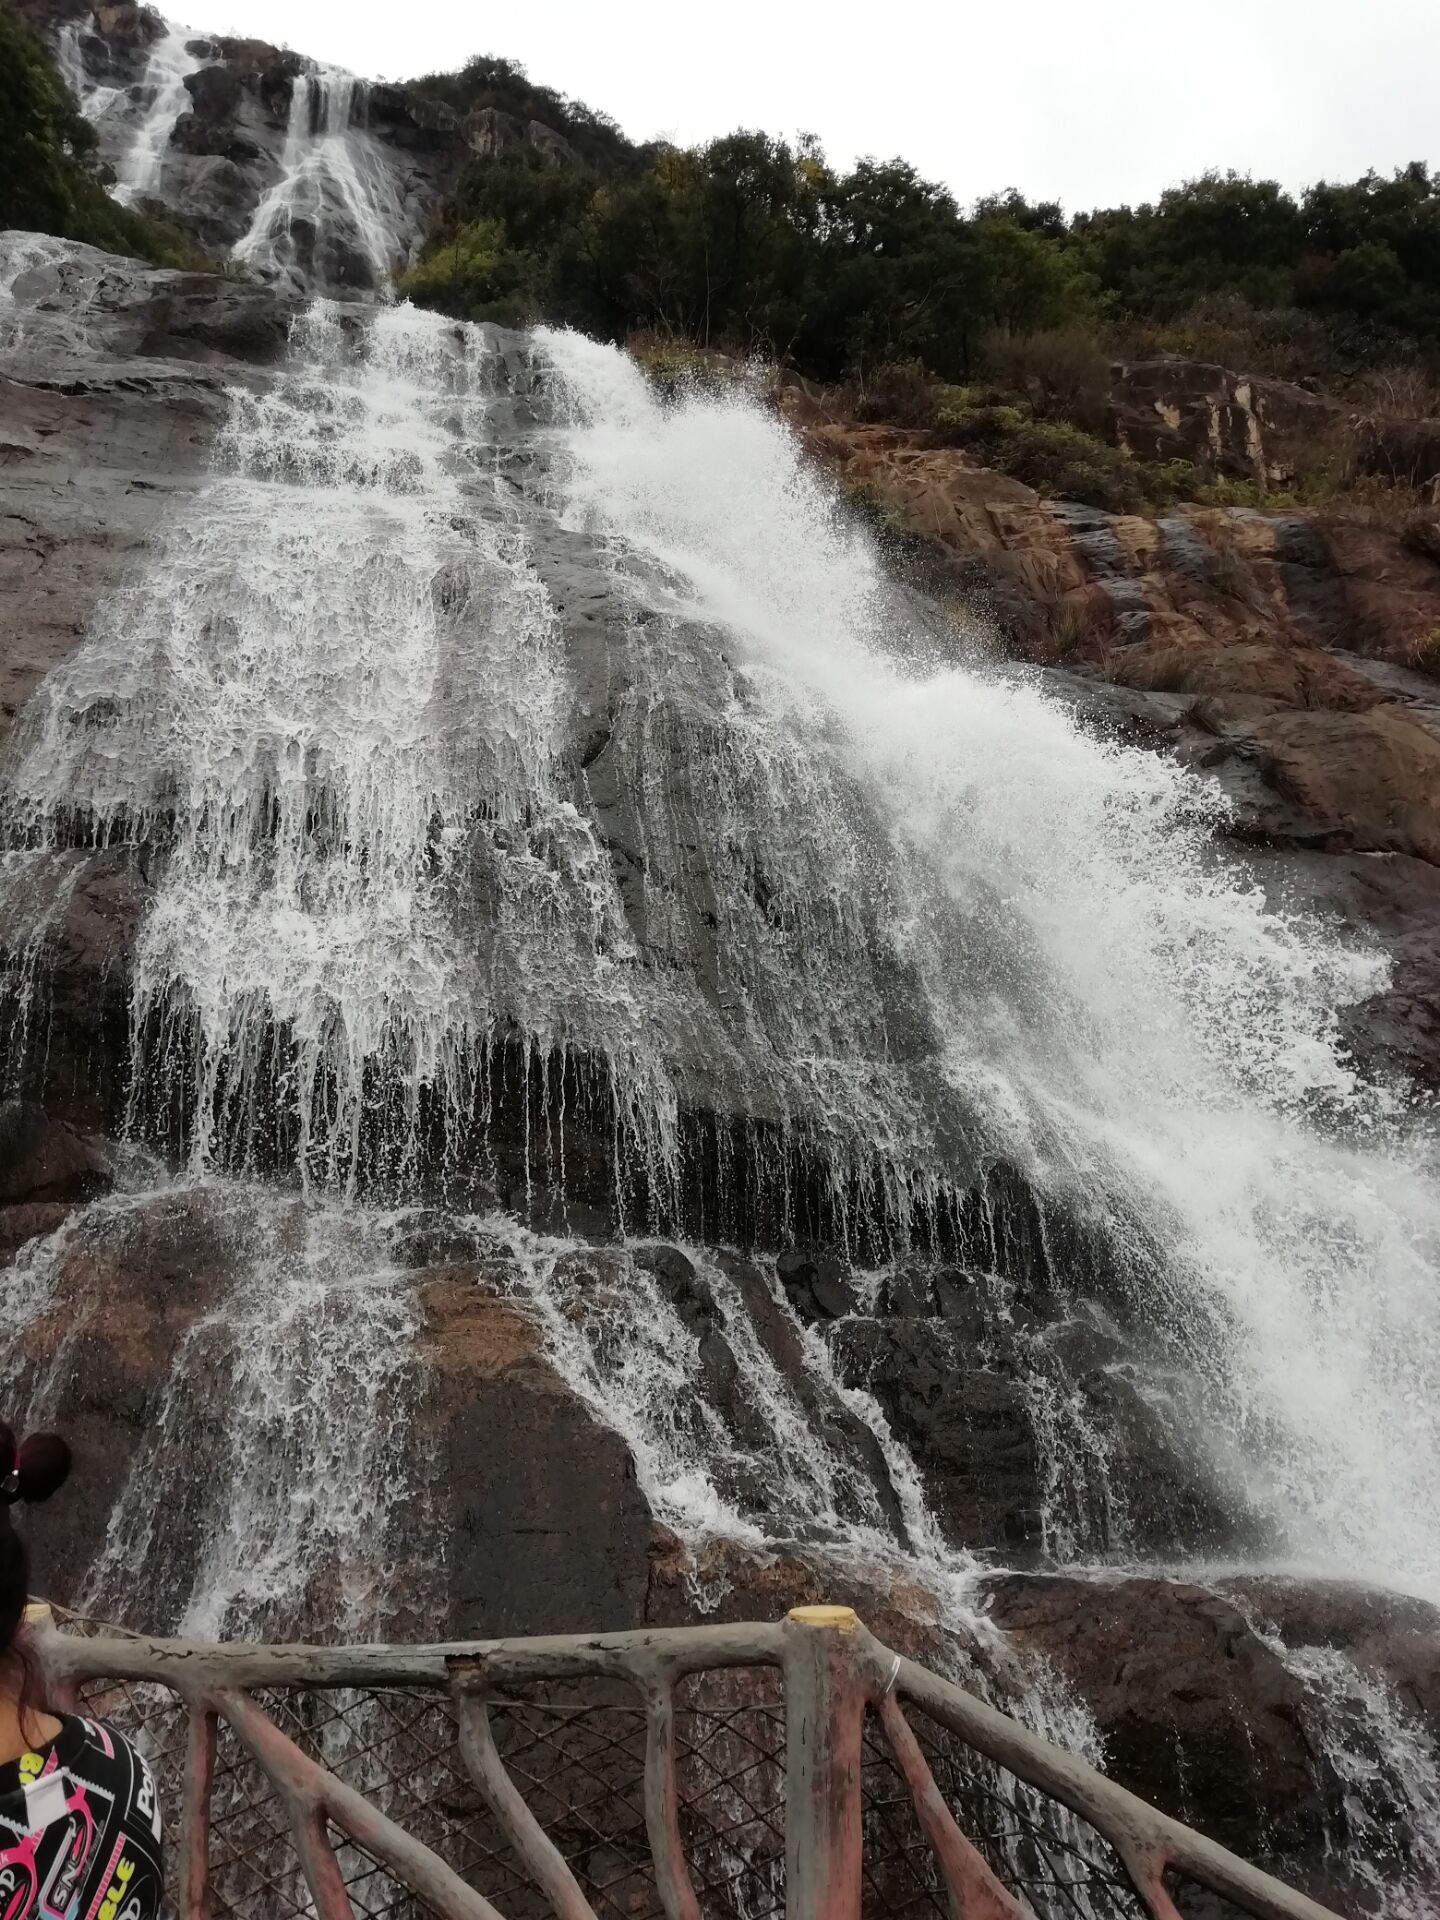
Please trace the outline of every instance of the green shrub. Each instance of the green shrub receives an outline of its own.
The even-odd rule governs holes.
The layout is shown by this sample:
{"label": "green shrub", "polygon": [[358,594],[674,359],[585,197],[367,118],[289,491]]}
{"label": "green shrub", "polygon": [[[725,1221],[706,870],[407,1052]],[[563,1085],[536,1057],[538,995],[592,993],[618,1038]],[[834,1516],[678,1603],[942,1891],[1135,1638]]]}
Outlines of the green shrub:
{"label": "green shrub", "polygon": [[522,295],[523,264],[509,246],[503,225],[495,219],[478,219],[430,243],[419,262],[397,278],[397,292],[423,306],[466,319],[488,319],[517,324],[531,318]]}
{"label": "green shrub", "polygon": [[1148,469],[1094,434],[1063,421],[1037,419],[1024,407],[996,403],[967,408],[952,408],[937,435],[942,444],[963,448],[981,462],[1024,482],[1043,495],[1068,498],[1114,511],[1138,511],[1153,497],[1161,469]]}
{"label": "green shrub", "polygon": [[1073,324],[1022,334],[990,334],[982,345],[981,363],[996,384],[1024,397],[1037,417],[1064,420],[1091,432],[1100,432],[1107,420],[1111,379],[1111,359],[1090,329]]}

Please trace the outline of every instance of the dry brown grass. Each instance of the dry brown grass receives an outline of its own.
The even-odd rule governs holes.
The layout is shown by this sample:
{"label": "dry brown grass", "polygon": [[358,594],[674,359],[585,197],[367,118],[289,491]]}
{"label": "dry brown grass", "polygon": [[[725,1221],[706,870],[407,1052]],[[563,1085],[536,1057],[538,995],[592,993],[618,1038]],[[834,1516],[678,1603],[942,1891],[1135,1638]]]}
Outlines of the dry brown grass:
{"label": "dry brown grass", "polygon": [[1104,625],[1088,602],[1076,595],[1051,599],[1043,609],[1043,634],[1035,651],[1038,665],[1056,665],[1084,661],[1103,666],[1108,651]]}
{"label": "dry brown grass", "polygon": [[1399,663],[1413,670],[1440,677],[1440,625],[1412,636],[1401,648],[1396,656]]}

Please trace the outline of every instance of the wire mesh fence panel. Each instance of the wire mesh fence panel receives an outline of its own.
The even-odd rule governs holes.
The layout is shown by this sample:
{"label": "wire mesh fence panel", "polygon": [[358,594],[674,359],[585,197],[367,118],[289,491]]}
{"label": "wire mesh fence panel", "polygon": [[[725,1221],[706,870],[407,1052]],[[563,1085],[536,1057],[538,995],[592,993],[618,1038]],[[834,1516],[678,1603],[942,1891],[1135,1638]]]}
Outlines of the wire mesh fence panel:
{"label": "wire mesh fence panel", "polygon": [[261,1768],[252,1760],[232,1730],[222,1723],[217,1730],[209,1835],[211,1912],[217,1916],[271,1916],[271,1920],[311,1920],[313,1906],[296,1853],[284,1802]]}
{"label": "wire mesh fence panel", "polygon": [[[993,1763],[910,1702],[904,1712],[929,1763],[937,1785],[963,1833],[977,1847],[1002,1883],[1031,1907],[1038,1920],[1146,1920],[1146,1909],[1112,1847],[1095,1828],[1059,1803]],[[887,1820],[900,1836],[919,1831],[918,1818],[887,1749],[877,1752],[873,1735],[867,1735],[866,1808],[885,1806]],[[903,1850],[919,1872],[920,1851],[906,1841]],[[927,1883],[933,1890],[939,1883],[932,1863]],[[933,1912],[948,1913],[941,1894]],[[891,1784],[880,1785],[888,1772]],[[927,1911],[917,1906],[903,1911]]]}
{"label": "wire mesh fence panel", "polygon": [[[531,1810],[561,1851],[601,1920],[662,1920],[644,1816],[645,1711],[629,1688],[610,1682],[569,1682],[506,1692],[488,1703],[496,1749]],[[549,1911],[464,1768],[451,1701],[433,1689],[281,1689],[258,1693],[255,1701],[293,1742],[432,1849],[511,1920],[543,1920]],[[771,1920],[784,1910],[785,1723],[780,1675],[771,1668],[694,1675],[676,1689],[676,1769],[682,1836],[696,1894],[708,1920]],[[1029,1903],[1040,1920],[1143,1920],[1143,1909],[1107,1843],[1085,1823],[976,1754],[942,1726],[912,1706],[907,1713],[948,1805],[1004,1883]],[[217,1740],[210,1837],[212,1909],[218,1920],[311,1920],[313,1912],[280,1796],[223,1722]],[[949,1910],[938,1867],[880,1729],[872,1717],[865,1725],[863,1778],[863,1903],[867,1920],[943,1920]],[[163,1685],[94,1681],[81,1690],[82,1711],[108,1720],[136,1741],[154,1766],[173,1829],[182,1797],[186,1731],[183,1707]],[[336,1852],[357,1920],[426,1920],[429,1912],[364,1851],[336,1835]]]}
{"label": "wire mesh fence panel", "polygon": [[785,1724],[782,1677],[775,1668],[758,1668],[692,1675],[676,1688],[676,1769],[682,1836],[693,1885],[703,1913],[719,1920],[767,1920],[783,1913],[785,1896]]}
{"label": "wire mesh fence panel", "polygon": [[[645,1815],[646,1708],[640,1693],[623,1678],[594,1678],[505,1687],[485,1703],[495,1748],[510,1778],[575,1875],[599,1920],[663,1920]],[[545,1920],[550,1912],[463,1764],[456,1707],[440,1687],[323,1688],[299,1685],[257,1691],[253,1700],[294,1744],[429,1848],[510,1920]],[[786,1726],[782,1676],[774,1666],[695,1673],[676,1687],[673,1701],[676,1783],[682,1845],[704,1920],[779,1920],[785,1904]],[[958,1826],[1038,1920],[1145,1920],[1145,1908],[1109,1843],[1087,1822],[993,1763],[912,1702],[905,1713]],[[314,1920],[282,1797],[222,1717],[217,1734],[209,1839],[212,1915],[220,1920]],[[877,1718],[864,1721],[862,1897],[864,1920],[949,1920],[950,1905],[936,1860]],[[173,1841],[183,1797],[188,1715],[178,1697],[162,1683],[94,1680],[79,1688],[80,1711],[113,1724],[135,1742],[155,1770]],[[367,1851],[337,1831],[331,1838],[356,1920],[432,1920],[432,1912]],[[1171,1888],[1183,1920],[1236,1920],[1239,1910],[1190,1882]]]}

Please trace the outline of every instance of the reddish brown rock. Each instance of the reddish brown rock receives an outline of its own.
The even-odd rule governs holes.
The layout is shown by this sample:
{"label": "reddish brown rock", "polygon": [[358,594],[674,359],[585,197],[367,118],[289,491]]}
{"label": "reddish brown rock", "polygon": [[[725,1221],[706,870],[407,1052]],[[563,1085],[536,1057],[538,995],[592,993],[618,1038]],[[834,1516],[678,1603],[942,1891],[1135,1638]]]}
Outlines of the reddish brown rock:
{"label": "reddish brown rock", "polygon": [[1364,712],[1384,702],[1384,693],[1371,681],[1320,650],[1261,642],[1224,644],[1205,637],[1189,645],[1154,646],[1123,651],[1110,659],[1107,676],[1131,687],[1196,695],[1245,695],[1278,708]]}
{"label": "reddish brown rock", "polygon": [[1276,782],[1318,820],[1336,822],[1350,845],[1359,850],[1407,853],[1440,863],[1440,737],[1393,707],[1380,707],[1364,713],[1279,710],[1250,720],[1243,730],[1270,758]]}
{"label": "reddish brown rock", "polygon": [[588,1413],[544,1358],[539,1330],[519,1306],[496,1296],[477,1272],[456,1271],[423,1282],[425,1382],[421,1424],[433,1453],[433,1481],[446,1563],[445,1627],[457,1637],[617,1629],[643,1620],[650,1573],[651,1519],[625,1442]]}
{"label": "reddish brown rock", "polygon": [[55,1231],[69,1216],[72,1209],[68,1204],[57,1202],[39,1202],[28,1204],[0,1206],[0,1266],[8,1263],[21,1248],[36,1239]]}

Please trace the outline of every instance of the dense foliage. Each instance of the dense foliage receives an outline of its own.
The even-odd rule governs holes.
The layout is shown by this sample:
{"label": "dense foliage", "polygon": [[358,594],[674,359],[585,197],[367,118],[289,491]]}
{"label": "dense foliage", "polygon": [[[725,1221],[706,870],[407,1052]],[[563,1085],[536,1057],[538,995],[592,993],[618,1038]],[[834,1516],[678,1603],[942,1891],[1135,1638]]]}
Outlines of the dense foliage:
{"label": "dense foliage", "polygon": [[[692,149],[632,146],[607,119],[539,87],[505,61],[475,60],[461,73],[414,84],[471,127],[488,108],[508,117],[505,134],[465,170],[404,289],[417,300],[464,318],[564,322],[596,334],[763,355],[827,382],[847,381],[858,414],[921,428],[1038,487],[1117,508],[1246,489],[1178,461],[1147,468],[1105,442],[1112,360],[1173,354],[1338,389],[1364,406],[1363,382],[1405,368],[1414,414],[1440,410],[1440,176],[1418,162],[1392,177],[1316,186],[1297,198],[1271,182],[1214,173],[1164,193],[1157,202],[1066,217],[1059,206],[1005,192],[965,208],[898,158],[834,169],[816,143],[741,130]],[[1329,446],[1316,452],[1311,480],[1331,487],[1345,465]],[[532,137],[535,120],[564,142]]]}
{"label": "dense foliage", "polygon": [[5,6],[0,3],[0,227],[47,232],[167,264],[188,264],[196,258],[193,247],[177,230],[142,213],[121,207],[107,195],[94,161],[95,131],[79,112],[41,41]]}
{"label": "dense foliage", "polygon": [[617,338],[643,328],[705,344],[777,354],[824,378],[856,373],[884,361],[919,360],[941,380],[966,381],[985,371],[996,339],[1067,328],[1107,342],[1126,335],[1213,335],[1250,348],[1249,361],[1286,373],[1287,355],[1362,363],[1416,348],[1440,354],[1440,177],[1418,162],[1388,180],[1372,174],[1350,185],[1319,184],[1297,199],[1273,182],[1213,174],[1165,193],[1157,203],[1092,212],[1067,221],[1059,207],[1005,193],[966,209],[902,161],[863,160],[847,171],[832,169],[816,144],[741,130],[692,150],[634,148],[608,120],[533,84],[505,61],[475,60],[461,73],[414,84],[461,115],[488,107],[554,128],[574,151],[573,165],[526,143],[475,162],[458,185],[411,289],[457,315],[556,319]]}

